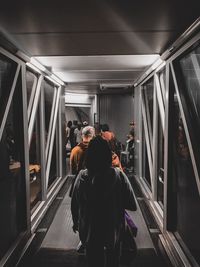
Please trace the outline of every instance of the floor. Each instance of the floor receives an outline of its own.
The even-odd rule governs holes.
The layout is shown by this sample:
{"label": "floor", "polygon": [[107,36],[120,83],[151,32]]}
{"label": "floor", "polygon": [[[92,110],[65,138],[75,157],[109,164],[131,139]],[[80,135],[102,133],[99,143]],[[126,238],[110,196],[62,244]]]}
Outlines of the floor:
{"label": "floor", "polygon": [[[47,213],[45,220],[48,223],[42,222],[36,232],[36,237],[33,241],[26,254],[19,264],[19,267],[71,267],[86,267],[87,265],[86,259],[84,255],[79,255],[76,250],[79,240],[78,234],[75,234],[72,230],[72,221],[70,209],[70,203],[71,199],[68,195],[70,184],[67,180],[68,184],[64,186],[63,192],[58,195],[53,206],[53,212],[49,211],[49,215]],[[129,266],[140,267],[147,267],[151,266],[158,267],[165,267],[167,266],[165,262],[158,254],[153,242],[148,228],[140,208],[139,204],[136,212],[128,212],[133,219],[138,228],[138,233],[136,239],[137,249],[137,255]],[[51,219],[47,218],[50,216]],[[126,265],[121,265],[122,267]]]}

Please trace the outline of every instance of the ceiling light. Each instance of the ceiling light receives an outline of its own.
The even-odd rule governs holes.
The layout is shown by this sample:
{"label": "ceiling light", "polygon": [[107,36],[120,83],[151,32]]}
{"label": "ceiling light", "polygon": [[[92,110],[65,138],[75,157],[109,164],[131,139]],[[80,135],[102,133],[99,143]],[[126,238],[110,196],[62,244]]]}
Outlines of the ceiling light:
{"label": "ceiling light", "polygon": [[49,76],[47,75],[44,77],[46,78],[54,84],[57,84],[55,85],[59,86],[61,85]]}
{"label": "ceiling light", "polygon": [[52,73],[50,77],[54,80],[61,85],[65,85],[65,83],[59,78],[55,75],[53,74]]}
{"label": "ceiling light", "polygon": [[155,62],[151,67],[152,70],[155,70],[162,62],[163,64],[163,61],[160,57],[159,59],[155,61]]}
{"label": "ceiling light", "polygon": [[34,65],[29,62],[27,62],[26,65],[33,70],[39,73],[41,73],[41,71]]}
{"label": "ceiling light", "polygon": [[106,83],[108,84],[103,83],[101,85],[100,83],[100,88],[101,90],[114,89],[126,89],[132,87],[132,84],[130,83],[127,84],[123,83],[119,84],[121,83]]}
{"label": "ceiling light", "polygon": [[42,64],[32,57],[31,56],[30,62],[33,66],[34,64],[34,66],[42,71],[45,71],[46,69]]}

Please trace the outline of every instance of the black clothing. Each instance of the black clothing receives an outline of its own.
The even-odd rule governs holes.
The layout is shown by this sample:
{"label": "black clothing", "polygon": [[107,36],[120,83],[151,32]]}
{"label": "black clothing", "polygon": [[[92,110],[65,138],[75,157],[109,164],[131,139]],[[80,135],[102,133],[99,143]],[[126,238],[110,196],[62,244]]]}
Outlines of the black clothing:
{"label": "black clothing", "polygon": [[[81,170],[78,175],[74,187],[71,205],[72,216],[75,228],[79,231],[80,239],[86,247],[87,254],[90,255],[98,251],[102,251],[105,246],[110,253],[116,263],[119,256],[116,252],[118,250],[124,229],[124,209],[136,210],[136,204],[132,188],[128,179],[125,174],[118,169],[110,168],[106,170],[102,170],[102,172],[97,174],[91,174],[86,170]],[[90,256],[88,257],[92,260]]]}

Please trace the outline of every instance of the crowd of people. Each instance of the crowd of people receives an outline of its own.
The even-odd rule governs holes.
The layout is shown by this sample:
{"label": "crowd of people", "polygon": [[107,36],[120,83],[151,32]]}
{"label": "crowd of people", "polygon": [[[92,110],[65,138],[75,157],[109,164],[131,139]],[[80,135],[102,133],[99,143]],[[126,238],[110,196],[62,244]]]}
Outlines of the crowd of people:
{"label": "crowd of people", "polygon": [[[133,190],[128,178],[123,170],[119,157],[116,137],[107,124],[101,126],[97,124],[90,127],[86,121],[84,126],[77,123],[76,127],[69,121],[66,128],[67,138],[67,142],[71,142],[70,164],[71,172],[74,176],[70,190],[71,202],[71,210],[73,222],[73,231],[79,233],[80,240],[79,251],[85,250],[89,267],[119,267],[120,259],[120,250],[122,238],[125,228],[125,209],[136,210],[136,202],[134,196]],[[135,134],[130,131],[128,139],[131,143]]]}

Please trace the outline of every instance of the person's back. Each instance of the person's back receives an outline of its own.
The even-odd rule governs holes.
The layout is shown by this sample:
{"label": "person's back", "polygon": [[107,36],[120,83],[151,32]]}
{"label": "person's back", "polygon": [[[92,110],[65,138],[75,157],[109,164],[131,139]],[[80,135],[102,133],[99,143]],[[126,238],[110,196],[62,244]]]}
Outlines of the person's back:
{"label": "person's back", "polygon": [[85,169],[85,160],[87,148],[90,141],[94,136],[95,131],[93,127],[91,126],[87,126],[83,128],[82,133],[82,137],[83,141],[73,148],[70,154],[70,164],[71,174],[73,174],[75,176],[73,180],[72,179],[72,183],[70,191],[69,196],[72,196],[72,194],[76,177],[79,172],[81,169]]}
{"label": "person's back", "polygon": [[88,147],[88,143],[90,142],[81,142],[73,148],[70,154],[70,162],[71,174],[76,175],[77,175],[79,171],[85,167],[84,161],[85,159],[85,154]]}
{"label": "person's back", "polygon": [[85,168],[85,157],[87,148],[90,141],[94,136],[94,128],[91,126],[87,126],[82,129],[82,142],[80,143],[72,149],[70,156],[70,161],[71,173],[75,175],[77,175],[80,170],[84,168]]}
{"label": "person's back", "polygon": [[74,120],[72,125],[70,129],[70,133],[69,138],[71,144],[71,148],[74,148],[76,144],[75,136],[74,132],[77,127],[77,122],[78,121]]}
{"label": "person's back", "polygon": [[90,142],[87,152],[86,164],[87,170],[81,170],[76,180],[76,181],[72,198],[71,208],[74,225],[73,230],[79,229],[80,239],[86,247],[86,252],[89,264],[90,267],[104,267],[104,247],[106,247],[107,263],[107,267],[119,267],[120,244],[120,240],[123,228],[124,228],[124,214],[125,208],[133,210],[137,209],[132,189],[127,177],[118,169],[111,168],[112,160],[112,154],[107,142],[99,136]]}
{"label": "person's back", "polygon": [[90,234],[86,236],[82,236],[82,239],[86,242],[97,238],[97,236],[93,236],[99,234],[98,238],[103,239],[102,241],[105,246],[114,247],[116,242],[118,242],[120,238],[120,232],[123,227],[124,223],[124,202],[127,209],[135,210],[136,208],[134,198],[131,191],[125,189],[127,181],[124,174],[119,169],[117,170],[114,168],[109,168],[107,171],[90,176],[87,170],[81,171],[81,175],[82,183],[80,186],[80,201],[83,203],[88,196],[84,190],[87,186],[89,191],[89,196],[88,203],[86,203],[87,207],[83,205],[80,211],[81,217],[84,218],[87,214],[86,210],[89,206],[90,212],[90,225],[91,229],[82,229],[84,233]]}
{"label": "person's back", "polygon": [[115,152],[116,152],[116,140],[117,142],[115,135],[112,131],[109,130],[109,126],[107,124],[103,124],[102,126],[102,130],[101,134],[102,138],[109,142],[111,146],[111,150]]}

